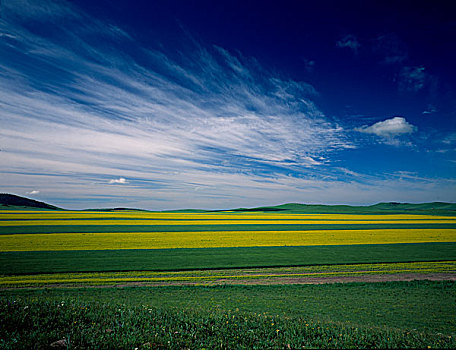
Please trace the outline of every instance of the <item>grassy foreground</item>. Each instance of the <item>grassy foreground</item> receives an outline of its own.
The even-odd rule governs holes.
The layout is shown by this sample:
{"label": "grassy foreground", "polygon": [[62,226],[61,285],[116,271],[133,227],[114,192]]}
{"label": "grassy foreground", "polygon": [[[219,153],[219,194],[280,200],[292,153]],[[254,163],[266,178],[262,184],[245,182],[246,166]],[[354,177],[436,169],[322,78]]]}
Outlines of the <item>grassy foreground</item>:
{"label": "grassy foreground", "polygon": [[58,339],[73,348],[282,348],[455,348],[456,282],[415,281],[366,284],[355,283],[334,285],[195,287],[127,288],[120,289],[104,288],[0,291],[0,348],[45,348]]}

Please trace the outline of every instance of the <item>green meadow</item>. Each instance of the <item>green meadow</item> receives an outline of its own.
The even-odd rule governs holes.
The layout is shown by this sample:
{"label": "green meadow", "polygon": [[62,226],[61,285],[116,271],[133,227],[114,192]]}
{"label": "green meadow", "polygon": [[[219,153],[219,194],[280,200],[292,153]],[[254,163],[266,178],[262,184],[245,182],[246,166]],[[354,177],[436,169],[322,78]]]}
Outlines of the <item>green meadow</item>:
{"label": "green meadow", "polygon": [[139,288],[42,289],[1,291],[0,316],[3,325],[0,329],[0,345],[4,348],[46,348],[58,340],[72,348],[114,348],[129,349],[168,348],[172,349],[193,348],[391,348],[456,348],[454,319],[456,286],[454,282],[410,282],[329,284],[319,285],[177,287]]}

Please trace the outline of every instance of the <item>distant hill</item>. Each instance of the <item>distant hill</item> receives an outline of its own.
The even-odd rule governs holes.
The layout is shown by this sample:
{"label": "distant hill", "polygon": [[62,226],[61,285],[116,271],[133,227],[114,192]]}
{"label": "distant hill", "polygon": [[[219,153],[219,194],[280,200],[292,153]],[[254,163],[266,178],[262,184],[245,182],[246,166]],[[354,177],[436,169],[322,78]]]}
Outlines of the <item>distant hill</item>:
{"label": "distant hill", "polygon": [[23,197],[11,194],[0,193],[0,206],[5,207],[23,207],[30,208],[53,209],[61,209],[46,203]]}
{"label": "distant hill", "polygon": [[116,212],[135,211],[142,211],[147,212],[150,210],[139,209],[133,208],[118,207],[114,208],[104,208],[86,209],[82,210],[85,211],[92,211],[109,212]]}
{"label": "distant hill", "polygon": [[299,213],[346,214],[431,214],[456,215],[456,203],[450,203],[438,202],[414,204],[406,203],[389,202],[387,203],[380,203],[368,206],[331,205],[314,205],[294,203],[289,203],[275,206],[271,206],[252,208],[242,208],[234,209],[231,211],[240,212],[271,212],[294,213]]}
{"label": "distant hill", "polygon": [[[295,214],[420,214],[443,215],[456,215],[456,203],[450,203],[438,202],[414,204],[406,203],[389,202],[387,203],[379,203],[374,205],[366,206],[334,205],[318,205],[310,204],[290,203],[274,206],[268,206],[252,208],[241,208],[226,210],[210,210],[188,209],[164,211],[164,212],[185,213],[226,212],[271,212]],[[61,208],[42,202],[11,194],[2,193],[0,196],[0,209],[25,209],[29,208],[62,210]],[[139,209],[117,207],[119,208],[86,209],[92,211],[148,211]]]}

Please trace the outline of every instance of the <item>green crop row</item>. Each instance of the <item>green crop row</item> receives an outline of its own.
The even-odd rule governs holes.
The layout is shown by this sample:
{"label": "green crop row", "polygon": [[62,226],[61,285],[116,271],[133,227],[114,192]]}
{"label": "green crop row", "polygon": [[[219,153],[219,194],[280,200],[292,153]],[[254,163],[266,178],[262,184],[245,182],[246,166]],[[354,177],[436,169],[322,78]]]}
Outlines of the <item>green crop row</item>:
{"label": "green crop row", "polygon": [[147,270],[152,271],[189,270],[266,267],[370,263],[381,263],[421,261],[456,260],[456,243],[422,243],[418,244],[390,244],[290,247],[264,247],[230,248],[131,250],[65,251],[7,252],[0,252],[0,275],[7,275],[41,273],[75,272],[116,271],[136,271]]}
{"label": "green crop row", "polygon": [[21,234],[38,234],[61,233],[87,233],[110,232],[208,232],[215,231],[219,232],[228,231],[291,231],[304,230],[308,231],[315,230],[382,230],[393,229],[397,230],[414,229],[451,229],[456,231],[456,223],[406,223],[384,224],[379,223],[371,224],[334,224],[326,222],[319,224],[283,224],[279,223],[273,224],[237,224],[234,222],[231,224],[211,225],[210,223],[202,225],[118,225],[115,224],[109,225],[98,224],[96,225],[43,225],[36,221],[36,225],[18,226],[10,226],[0,225],[0,235]]}

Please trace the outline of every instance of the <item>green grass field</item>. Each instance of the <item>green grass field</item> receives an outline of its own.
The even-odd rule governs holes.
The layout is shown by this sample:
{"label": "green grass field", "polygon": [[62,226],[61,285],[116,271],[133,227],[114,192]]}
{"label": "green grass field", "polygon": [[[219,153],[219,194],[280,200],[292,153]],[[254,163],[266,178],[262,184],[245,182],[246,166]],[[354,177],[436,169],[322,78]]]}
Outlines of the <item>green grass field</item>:
{"label": "green grass field", "polygon": [[283,348],[425,348],[429,347],[454,348],[456,332],[456,219],[451,208],[443,206],[436,212],[427,207],[413,208],[414,213],[389,212],[380,206],[362,214],[340,208],[340,212],[302,214],[302,207],[284,207],[276,207],[263,211],[153,213],[140,211],[118,211],[4,210],[0,215],[0,348],[48,348],[53,341],[62,340],[70,348]]}
{"label": "green grass field", "polygon": [[456,347],[454,315],[455,308],[455,282],[398,282],[367,284],[356,283],[329,285],[194,287],[60,289],[0,291],[0,317],[4,326],[0,328],[0,345],[5,348],[46,348],[54,341],[63,340],[73,348],[217,348],[403,348],[452,348]]}
{"label": "green grass field", "polygon": [[456,260],[456,243],[428,243],[424,244],[401,244],[322,246],[298,247],[264,247],[230,248],[126,250],[68,251],[0,252],[0,275],[36,273],[114,271],[144,270],[161,271],[230,268],[249,267],[261,267],[359,263]]}

